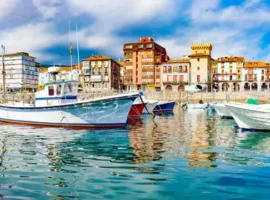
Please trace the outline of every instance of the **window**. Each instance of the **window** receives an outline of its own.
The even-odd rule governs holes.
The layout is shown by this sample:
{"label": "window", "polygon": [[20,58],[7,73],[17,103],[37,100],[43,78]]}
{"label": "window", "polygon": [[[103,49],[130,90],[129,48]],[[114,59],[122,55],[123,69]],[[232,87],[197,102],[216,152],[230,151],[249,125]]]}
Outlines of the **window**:
{"label": "window", "polygon": [[179,72],[182,72],[182,66],[179,66]]}
{"label": "window", "polygon": [[171,73],[172,71],[172,67],[170,66],[168,66],[168,72]]}
{"label": "window", "polygon": [[163,68],[163,72],[166,73],[167,71],[167,66],[164,66]]}
{"label": "window", "polygon": [[108,67],[103,68],[105,69],[105,75],[108,75]]}
{"label": "window", "polygon": [[184,75],[180,75],[180,82],[183,82],[184,80]]}
{"label": "window", "polygon": [[197,70],[200,70],[200,67],[198,65]]}
{"label": "window", "polygon": [[48,88],[48,92],[49,96],[54,96],[54,86],[49,86]]}
{"label": "window", "polygon": [[61,94],[61,90],[62,86],[61,85],[57,85],[57,96],[60,96]]}
{"label": "window", "polygon": [[171,76],[169,75],[167,75],[167,82],[170,82],[171,80]]}
{"label": "window", "polygon": [[232,76],[230,76],[230,80],[232,80]]}
{"label": "window", "polygon": [[262,70],[262,74],[264,74],[264,70]]}
{"label": "window", "polygon": [[262,76],[261,79],[261,81],[264,81],[264,76]]}
{"label": "window", "polygon": [[197,83],[198,83],[202,82],[200,80],[200,75],[197,75]]}
{"label": "window", "polygon": [[104,85],[104,88],[108,88],[108,84],[106,82]]}
{"label": "window", "polygon": [[125,56],[132,56],[132,52],[125,52]]}
{"label": "window", "polygon": [[197,58],[197,61],[200,62],[200,58]]}
{"label": "window", "polygon": [[177,75],[173,75],[173,82],[177,82]]}
{"label": "window", "polygon": [[139,47],[140,49],[144,47],[143,46],[145,45],[142,44],[138,45],[138,49]]}

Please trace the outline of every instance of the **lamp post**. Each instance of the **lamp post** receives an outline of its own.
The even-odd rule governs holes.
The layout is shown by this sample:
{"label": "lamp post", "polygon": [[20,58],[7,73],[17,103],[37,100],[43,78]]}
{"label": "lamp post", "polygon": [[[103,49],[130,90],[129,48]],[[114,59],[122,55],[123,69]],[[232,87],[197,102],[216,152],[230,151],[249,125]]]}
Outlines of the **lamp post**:
{"label": "lamp post", "polygon": [[3,78],[2,76],[3,80],[3,86],[2,84],[3,90],[2,88],[3,92],[3,97],[5,100],[5,93],[6,95],[5,88],[5,78],[6,74],[5,69],[4,57],[5,53],[5,46],[3,45],[1,45],[2,51],[2,72]]}

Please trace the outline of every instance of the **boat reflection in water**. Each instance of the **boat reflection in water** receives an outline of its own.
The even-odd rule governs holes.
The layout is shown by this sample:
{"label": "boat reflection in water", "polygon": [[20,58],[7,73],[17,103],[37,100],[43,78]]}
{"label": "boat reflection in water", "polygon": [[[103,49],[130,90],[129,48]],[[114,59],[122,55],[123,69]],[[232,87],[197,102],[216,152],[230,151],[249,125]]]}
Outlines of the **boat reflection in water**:
{"label": "boat reflection in water", "polygon": [[[181,184],[188,185],[195,184],[199,177],[203,184],[199,185],[200,190],[208,184],[212,188],[216,186],[218,181],[224,177],[220,172],[228,173],[232,176],[235,176],[234,166],[248,165],[253,167],[244,170],[251,169],[250,174],[258,166],[267,165],[270,149],[270,139],[267,133],[236,132],[233,120],[227,121],[207,115],[206,111],[200,110],[184,111],[177,107],[173,116],[157,116],[153,119],[151,115],[143,115],[143,123],[136,123],[126,129],[81,131],[52,128],[35,128],[23,126],[0,125],[0,169],[2,175],[0,181],[0,194],[7,198],[14,199],[18,198],[25,199],[45,199],[49,197],[53,199],[69,199],[73,198],[92,199],[98,196],[104,199],[112,198],[119,199],[117,195],[127,199],[132,194],[141,195],[141,199],[158,199],[161,190],[167,198],[172,193],[167,190],[173,190],[174,194],[181,196],[183,191],[179,191]],[[155,194],[158,196],[143,196],[147,194]],[[217,168],[214,170],[205,170],[205,168]],[[213,182],[209,182],[209,177],[213,178]],[[192,189],[184,192],[193,193]],[[197,173],[187,173],[195,170]]]}

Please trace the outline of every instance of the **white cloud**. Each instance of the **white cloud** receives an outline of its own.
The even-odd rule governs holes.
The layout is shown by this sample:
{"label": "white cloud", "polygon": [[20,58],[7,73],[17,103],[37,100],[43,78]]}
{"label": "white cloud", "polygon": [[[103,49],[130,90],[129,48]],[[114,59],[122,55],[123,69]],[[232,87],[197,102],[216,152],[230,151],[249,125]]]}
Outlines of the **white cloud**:
{"label": "white cloud", "polygon": [[21,1],[22,0],[10,0],[6,1],[8,0],[4,1],[6,0],[1,0],[0,3],[0,20],[7,16],[13,11],[14,11],[16,7]]}
{"label": "white cloud", "polygon": [[37,8],[37,11],[41,14],[44,19],[50,19],[54,18],[56,14],[60,11],[61,7],[61,0],[31,0],[33,1],[33,5]]}
{"label": "white cloud", "polygon": [[261,49],[259,46],[259,42],[262,37],[261,33],[255,37],[251,37],[245,36],[245,33],[242,33],[241,30],[233,29],[229,31],[224,27],[223,28],[201,29],[191,27],[177,32],[173,35],[167,38],[161,38],[157,40],[158,43],[167,49],[168,55],[172,58],[179,58],[185,55],[191,54],[191,49],[190,47],[192,43],[212,43],[213,46],[212,57],[216,58],[219,57],[231,55],[238,56],[244,56],[248,59],[251,59],[260,53]]}
{"label": "white cloud", "polygon": [[87,14],[93,17],[93,23],[92,30],[102,32],[110,32],[116,30],[118,30],[123,27],[133,25],[137,23],[141,23],[156,18],[163,19],[170,16],[175,14],[174,12],[170,12],[175,9],[175,2],[172,0],[124,0],[113,0],[91,1],[91,3],[87,0],[80,0],[82,1],[74,0],[68,0],[70,10],[73,14],[78,15],[83,14]]}
{"label": "white cloud", "polygon": [[[24,25],[11,29],[0,32],[0,43],[6,46],[7,53],[22,51],[28,52],[34,56],[36,56],[36,54],[41,55],[44,49],[63,43],[65,38],[60,36],[54,32],[54,26],[50,23],[40,23],[38,24],[28,24]],[[45,60],[49,58],[48,56],[45,57],[41,56],[37,59],[40,60]]]}
{"label": "white cloud", "polygon": [[213,0],[213,4],[211,0],[202,1],[198,0],[193,0],[191,12],[191,17],[194,23],[197,23],[201,25],[218,23],[222,25],[227,24],[231,26],[236,26],[240,28],[251,28],[260,25],[264,23],[270,23],[270,12],[269,8],[265,7],[256,7],[261,0],[246,0],[243,4],[236,6],[231,6],[224,8],[218,8],[220,1],[218,0]]}

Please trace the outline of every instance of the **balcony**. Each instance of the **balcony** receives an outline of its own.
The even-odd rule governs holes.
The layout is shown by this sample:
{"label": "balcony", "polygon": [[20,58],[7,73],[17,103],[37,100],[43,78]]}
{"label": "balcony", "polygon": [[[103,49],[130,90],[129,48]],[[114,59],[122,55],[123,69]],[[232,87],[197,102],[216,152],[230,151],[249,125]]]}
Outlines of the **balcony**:
{"label": "balcony", "polygon": [[184,84],[184,85],[188,84],[188,81],[168,81],[170,82],[166,81],[168,82],[163,82],[164,85],[179,85]]}
{"label": "balcony", "polygon": [[124,76],[124,80],[127,80],[132,79],[132,76]]}
{"label": "balcony", "polygon": [[146,75],[142,76],[142,79],[154,79],[155,78],[154,75]]}

